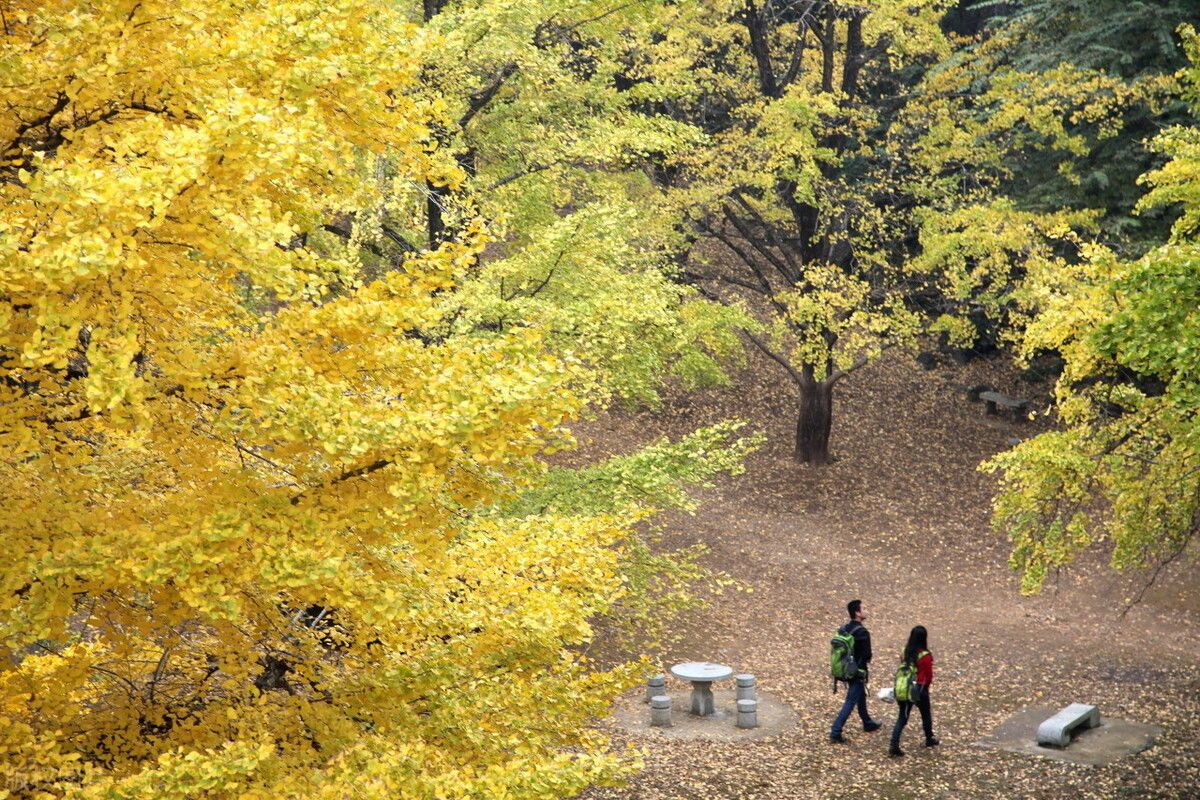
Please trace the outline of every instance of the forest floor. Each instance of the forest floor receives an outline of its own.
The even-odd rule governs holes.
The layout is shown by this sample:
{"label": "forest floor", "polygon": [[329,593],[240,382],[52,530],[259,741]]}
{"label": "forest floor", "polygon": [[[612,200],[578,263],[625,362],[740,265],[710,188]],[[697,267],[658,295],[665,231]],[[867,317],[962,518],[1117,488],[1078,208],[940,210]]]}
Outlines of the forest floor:
{"label": "forest floor", "polygon": [[[731,417],[743,418],[769,438],[738,477],[725,477],[701,493],[704,503],[695,515],[674,514],[665,518],[669,546],[707,545],[706,566],[726,572],[751,591],[726,591],[672,625],[678,639],[655,656],[664,667],[683,661],[716,661],[756,675],[760,691],[791,704],[800,717],[797,726],[767,739],[747,742],[686,741],[629,733],[610,722],[602,723],[619,746],[630,743],[645,751],[645,768],[622,787],[596,787],[582,795],[589,800],[715,800],[875,798],[1200,798],[1200,562],[1173,563],[1125,617],[1120,610],[1148,576],[1114,574],[1102,553],[1091,553],[1050,581],[1042,595],[1023,597],[1007,564],[1008,541],[988,524],[996,477],[977,470],[978,463],[1042,428],[1038,422],[1018,423],[990,418],[945,384],[986,382],[1017,397],[1048,397],[1049,385],[1023,383],[1012,365],[1000,359],[925,371],[899,353],[857,372],[837,389],[831,448],[837,462],[825,468],[802,467],[790,458],[796,394],[769,361],[754,359],[729,388],[671,395],[659,411],[616,411],[577,426],[580,462],[626,452],[663,435],[675,439],[698,427]],[[1070,702],[1096,703],[1102,715],[1165,727],[1153,748],[1105,766],[1084,766],[975,746],[974,742],[1027,705],[1060,707]],[[872,713],[886,728],[866,735],[854,715],[846,728],[847,746],[828,743],[829,725],[844,695],[833,695],[827,669],[828,638],[845,619],[845,602],[863,599],[876,655],[870,695]],[[914,623],[927,626],[936,664],[932,712],[941,747],[922,748],[918,714],[904,733],[904,759],[888,758],[886,741],[897,708],[872,697],[888,681],[908,631]],[[686,702],[686,685],[671,685],[676,697]]]}

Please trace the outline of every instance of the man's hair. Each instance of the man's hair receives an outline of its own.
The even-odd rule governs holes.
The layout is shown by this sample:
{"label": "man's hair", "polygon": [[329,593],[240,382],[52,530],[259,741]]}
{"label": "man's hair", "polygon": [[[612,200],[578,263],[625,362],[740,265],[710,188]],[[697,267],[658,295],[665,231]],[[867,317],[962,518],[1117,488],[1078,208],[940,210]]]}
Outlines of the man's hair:
{"label": "man's hair", "polygon": [[861,600],[856,599],[851,601],[847,605],[847,610],[852,621],[861,608]]}

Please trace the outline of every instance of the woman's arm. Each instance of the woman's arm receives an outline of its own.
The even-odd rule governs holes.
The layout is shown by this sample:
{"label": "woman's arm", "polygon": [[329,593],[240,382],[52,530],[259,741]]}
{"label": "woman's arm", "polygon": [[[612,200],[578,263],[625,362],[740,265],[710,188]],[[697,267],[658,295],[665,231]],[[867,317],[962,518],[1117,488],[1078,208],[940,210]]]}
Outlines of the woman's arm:
{"label": "woman's arm", "polygon": [[917,674],[916,683],[926,686],[931,685],[933,678],[933,659],[932,654],[927,652],[917,660]]}

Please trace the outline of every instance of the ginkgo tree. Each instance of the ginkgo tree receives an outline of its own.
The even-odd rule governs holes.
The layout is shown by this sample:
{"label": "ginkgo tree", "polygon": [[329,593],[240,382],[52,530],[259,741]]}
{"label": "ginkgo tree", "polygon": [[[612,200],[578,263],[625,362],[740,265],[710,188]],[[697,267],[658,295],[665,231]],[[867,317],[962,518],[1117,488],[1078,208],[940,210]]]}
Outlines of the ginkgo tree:
{"label": "ginkgo tree", "polygon": [[741,318],[735,311],[711,303],[664,274],[668,240],[675,234],[670,224],[643,208],[648,183],[638,161],[647,152],[675,153],[689,145],[690,127],[641,109],[636,99],[622,92],[622,56],[662,3],[612,4],[596,0],[541,0],[517,4],[500,0],[459,0],[403,4],[409,18],[434,36],[421,72],[421,84],[444,101],[446,116],[433,133],[438,150],[462,168],[459,183],[427,182],[424,194],[394,193],[384,180],[373,206],[326,229],[366,246],[364,257],[386,265],[423,244],[431,246],[481,214],[497,237],[456,290],[442,294],[443,325],[423,331],[426,336],[504,334],[517,326],[536,325],[546,334],[550,348],[586,363],[592,384],[622,401],[655,403],[664,380],[679,378],[689,385],[724,380],[721,363],[740,350],[730,323]]}
{"label": "ginkgo tree", "polygon": [[[788,3],[727,0],[715,3],[667,5],[656,19],[660,29],[630,52],[630,95],[660,115],[690,125],[699,144],[683,156],[653,159],[646,168],[658,191],[656,213],[675,222],[682,243],[678,279],[696,286],[712,300],[734,306],[757,294],[764,317],[742,326],[749,340],[783,368],[799,393],[794,456],[813,465],[828,463],[833,388],[847,375],[872,360],[886,346],[912,338],[920,321],[886,283],[895,265],[867,233],[887,220],[863,187],[867,132],[882,125],[875,101],[897,83],[895,76],[905,65],[918,66],[949,51],[938,24],[941,5],[935,2],[879,3]],[[719,242],[719,253],[697,244]]]}
{"label": "ginkgo tree", "polygon": [[[1180,22],[1195,18],[1195,3],[1182,0],[1031,0],[1020,3],[985,6],[982,12],[997,14],[989,23],[994,29],[984,46],[978,49],[977,81],[985,83],[1015,73],[1023,83],[1028,77],[1076,70],[1080,79],[1076,89],[1089,83],[1094,75],[1119,78],[1136,84],[1155,84],[1187,64],[1175,32]],[[1116,133],[1090,143],[1087,154],[1076,156],[1064,171],[1062,154],[1047,153],[1041,158],[1013,158],[1013,173],[1003,189],[1020,200],[1023,206],[1041,209],[1086,208],[1102,210],[1101,225],[1112,245],[1135,256],[1165,239],[1172,219],[1168,210],[1142,209],[1138,214],[1131,213],[1143,190],[1138,186],[1137,177],[1161,164],[1161,156],[1146,146],[1147,138],[1189,117],[1187,102],[1174,93],[1147,95],[1148,102],[1124,102],[1099,119],[1073,121],[1077,134],[1104,127]]]}
{"label": "ginkgo tree", "polygon": [[[783,369],[798,393],[794,454],[803,463],[828,464],[834,388],[890,346],[912,344],[921,333],[944,333],[956,339],[974,338],[968,319],[982,308],[1009,314],[1022,275],[1072,255],[1074,239],[1095,220],[1087,210],[1022,209],[1000,193],[1017,160],[1051,152],[1067,161],[1087,151],[1090,140],[1072,127],[1077,120],[1102,121],[1139,91],[1116,78],[1065,68],[1042,75],[1005,70],[989,82],[978,80],[985,58],[965,55],[941,25],[948,3],[937,0],[847,2],[729,0],[665,6],[658,18],[659,32],[630,52],[630,93],[661,115],[691,125],[700,144],[684,156],[653,161],[647,169],[659,190],[656,213],[675,222],[684,243],[678,276],[718,302],[735,305],[752,298],[760,320],[743,328],[748,339]],[[998,251],[978,252],[988,239]]]}
{"label": "ginkgo tree", "polygon": [[589,620],[621,598],[619,565],[636,513],[550,508],[500,516],[494,511],[542,473],[540,456],[571,443],[560,424],[582,407],[583,364],[546,348],[546,334],[530,323],[480,336],[445,333],[443,298],[470,277],[490,236],[467,212],[430,247],[413,247],[379,269],[358,223],[380,206],[380,193],[418,203],[433,186],[457,188],[467,176],[437,138],[455,120],[447,102],[420,82],[433,34],[385,0],[250,0],[229,4],[183,0],[15,1],[4,6],[0,114],[0,447],[0,647],[0,758],[8,796],[101,798],[242,797],[564,797],[625,768],[585,725],[632,673],[595,671],[572,648],[591,637]]}
{"label": "ginkgo tree", "polygon": [[[536,326],[549,350],[585,365],[572,388],[588,396],[591,412],[611,402],[658,404],[663,386],[672,383],[689,388],[726,381],[725,367],[738,363],[741,348],[733,325],[745,321],[741,311],[710,302],[669,276],[669,243],[676,234],[670,221],[645,209],[649,183],[641,167],[647,151],[673,157],[693,142],[691,127],[650,112],[624,89],[628,48],[648,35],[662,3],[613,4],[597,0],[540,0],[516,4],[502,0],[456,0],[400,5],[434,37],[421,71],[421,85],[445,103],[446,121],[434,131],[438,149],[460,165],[464,180],[452,186],[427,183],[424,195],[395,191],[382,180],[374,206],[338,223],[335,234],[358,242],[360,258],[384,267],[423,242],[433,245],[478,215],[485,217],[496,238],[452,291],[440,293],[438,321],[421,329],[425,338],[506,336],[518,329]],[[650,554],[640,532],[631,542],[641,553],[622,562],[631,571],[649,564],[676,575],[696,575],[696,551]],[[621,609],[654,602],[655,613],[642,615],[631,627],[642,633],[668,619],[670,602],[659,593],[625,596]],[[695,456],[708,464],[730,461],[717,450],[741,447],[733,436]],[[627,584],[650,585],[626,572]]]}
{"label": "ginkgo tree", "polygon": [[[1154,140],[1154,148],[1170,160],[1142,178],[1151,188],[1139,208],[1172,207],[1180,213],[1168,241],[1135,260],[1124,260],[1110,248],[1092,244],[1068,277],[1047,275],[1035,284],[1036,316],[1022,343],[1027,354],[1050,348],[1063,354],[1066,366],[1056,388],[1061,429],[1042,434],[991,460],[986,468],[1003,473],[995,505],[995,522],[1013,538],[1012,566],[1022,574],[1022,590],[1036,592],[1052,572],[1072,562],[1081,550],[1104,541],[1111,549],[1111,562],[1117,569],[1154,568],[1143,593],[1165,565],[1189,551],[1200,523],[1200,438],[1197,366],[1200,362],[1200,322],[1197,318],[1200,269],[1200,126],[1194,124],[1169,128]],[[1191,26],[1180,28],[1191,65],[1185,73],[1185,96],[1200,113],[1200,38]]]}

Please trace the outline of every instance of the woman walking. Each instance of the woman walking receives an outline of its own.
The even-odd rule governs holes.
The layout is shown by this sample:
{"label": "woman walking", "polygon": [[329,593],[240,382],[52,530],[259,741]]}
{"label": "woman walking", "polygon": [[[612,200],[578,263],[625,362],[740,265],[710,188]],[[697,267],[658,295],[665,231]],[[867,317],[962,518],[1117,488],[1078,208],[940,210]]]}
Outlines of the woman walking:
{"label": "woman walking", "polygon": [[[933,679],[933,658],[928,649],[927,632],[924,626],[919,625],[912,628],[901,658],[905,664],[916,666],[917,673],[913,693],[915,703],[921,715],[926,747],[936,746],[939,741],[933,734],[929,689]],[[899,709],[898,717],[892,732],[889,755],[899,757],[905,755],[899,746],[901,734],[908,721],[914,702],[910,701],[898,701]]]}

